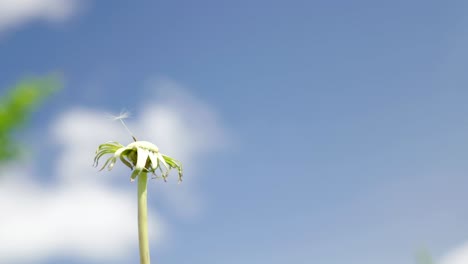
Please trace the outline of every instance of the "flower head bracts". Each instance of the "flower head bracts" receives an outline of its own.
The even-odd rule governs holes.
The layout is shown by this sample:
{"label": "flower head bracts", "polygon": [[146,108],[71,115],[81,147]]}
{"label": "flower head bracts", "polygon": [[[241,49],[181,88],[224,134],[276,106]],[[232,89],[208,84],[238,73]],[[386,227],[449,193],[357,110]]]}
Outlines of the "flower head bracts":
{"label": "flower head bracts", "polygon": [[[177,169],[179,176],[179,182],[182,182],[182,164],[178,161],[166,155],[160,153],[157,146],[147,141],[136,141],[131,143],[125,147],[117,142],[109,142],[102,144],[98,147],[94,161],[94,166],[97,166],[100,158],[107,154],[114,154],[109,158],[108,158],[100,170],[102,170],[106,167],[111,171],[118,158],[119,160],[133,171],[131,175],[131,181],[134,181],[137,176],[142,172],[151,172],[156,178],[161,177],[165,182],[171,169]],[[159,170],[160,175],[156,172]]]}

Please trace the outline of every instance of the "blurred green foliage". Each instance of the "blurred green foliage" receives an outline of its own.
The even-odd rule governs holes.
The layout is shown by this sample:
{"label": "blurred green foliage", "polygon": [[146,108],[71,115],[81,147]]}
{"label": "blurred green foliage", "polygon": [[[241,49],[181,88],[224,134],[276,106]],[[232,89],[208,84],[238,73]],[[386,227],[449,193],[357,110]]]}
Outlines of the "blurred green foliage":
{"label": "blurred green foliage", "polygon": [[58,78],[49,76],[50,77],[24,79],[13,87],[7,90],[7,94],[0,95],[0,163],[9,160],[18,156],[19,152],[19,146],[15,143],[14,134],[27,123],[29,117],[37,108],[42,101],[60,88],[61,84]]}
{"label": "blurred green foliage", "polygon": [[432,257],[428,251],[426,250],[421,250],[417,255],[417,264],[435,264],[435,263]]}

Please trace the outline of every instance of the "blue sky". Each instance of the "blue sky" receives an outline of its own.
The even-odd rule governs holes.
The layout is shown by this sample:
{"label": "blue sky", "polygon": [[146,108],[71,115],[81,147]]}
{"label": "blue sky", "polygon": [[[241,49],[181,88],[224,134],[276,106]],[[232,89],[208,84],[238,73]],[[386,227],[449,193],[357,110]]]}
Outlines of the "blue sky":
{"label": "blue sky", "polygon": [[[32,144],[32,154],[26,170],[14,163],[11,170],[28,175],[23,178],[42,197],[72,187],[80,197],[89,182],[73,182],[64,168],[70,156],[84,159],[75,169],[107,180],[98,180],[99,190],[109,191],[107,198],[135,195],[126,178],[110,173],[96,173],[93,168],[84,168],[89,153],[76,144],[93,147],[103,139],[125,139],[123,128],[104,119],[105,113],[129,109],[133,116],[128,122],[142,135],[153,136],[156,144],[186,158],[186,183],[180,186],[154,182],[151,204],[154,213],[167,230],[152,245],[152,259],[162,263],[320,263],[329,264],[414,263],[414,255],[422,248],[428,248],[442,264],[462,264],[468,260],[468,211],[466,207],[468,130],[468,74],[468,30],[467,1],[163,1],[21,1],[15,5],[0,0],[0,14],[13,19],[0,19],[0,88],[2,92],[24,76],[60,72],[64,77],[66,87],[35,114],[23,140]],[[91,234],[65,246],[38,247],[43,241],[27,244],[33,260],[10,255],[6,260],[21,263],[130,263],[136,256],[136,247],[118,258],[79,246],[97,239]],[[80,205],[68,204],[74,226],[82,225],[86,216],[80,213],[87,203]],[[136,246],[131,233],[133,224],[128,232],[115,238],[116,253],[124,245]],[[18,208],[36,208],[46,223],[49,215],[41,211],[41,203],[33,204],[34,197],[18,204]],[[45,149],[52,157],[33,156]],[[134,213],[128,204],[129,223],[133,221]],[[20,239],[31,241],[26,231]],[[98,240],[96,250],[103,246]]]}

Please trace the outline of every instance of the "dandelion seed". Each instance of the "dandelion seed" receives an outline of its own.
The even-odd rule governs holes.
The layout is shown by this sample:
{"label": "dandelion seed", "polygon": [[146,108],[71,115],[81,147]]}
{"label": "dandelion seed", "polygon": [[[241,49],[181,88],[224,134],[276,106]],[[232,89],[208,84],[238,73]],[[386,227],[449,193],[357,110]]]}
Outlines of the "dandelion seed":
{"label": "dandelion seed", "polygon": [[124,109],[117,115],[112,114],[110,113],[106,113],[107,118],[113,121],[116,121],[122,119],[126,119],[130,117],[131,117],[131,115],[130,111]]}
{"label": "dandelion seed", "polygon": [[135,142],[138,141],[134,135],[131,131],[127,126],[123,120],[128,118],[131,116],[130,112],[126,110],[122,110],[118,116],[116,116],[109,114],[109,116],[113,121],[117,121],[117,120],[121,122],[121,123],[130,135]]}

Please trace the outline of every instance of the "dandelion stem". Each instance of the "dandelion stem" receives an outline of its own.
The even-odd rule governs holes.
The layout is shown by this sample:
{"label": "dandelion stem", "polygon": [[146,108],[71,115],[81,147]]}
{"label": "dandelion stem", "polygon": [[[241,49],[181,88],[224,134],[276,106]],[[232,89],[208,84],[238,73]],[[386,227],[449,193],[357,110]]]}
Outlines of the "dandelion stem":
{"label": "dandelion stem", "polygon": [[138,177],[138,226],[139,242],[140,264],[150,264],[150,256],[149,245],[148,233],[147,210],[147,172],[142,172]]}

